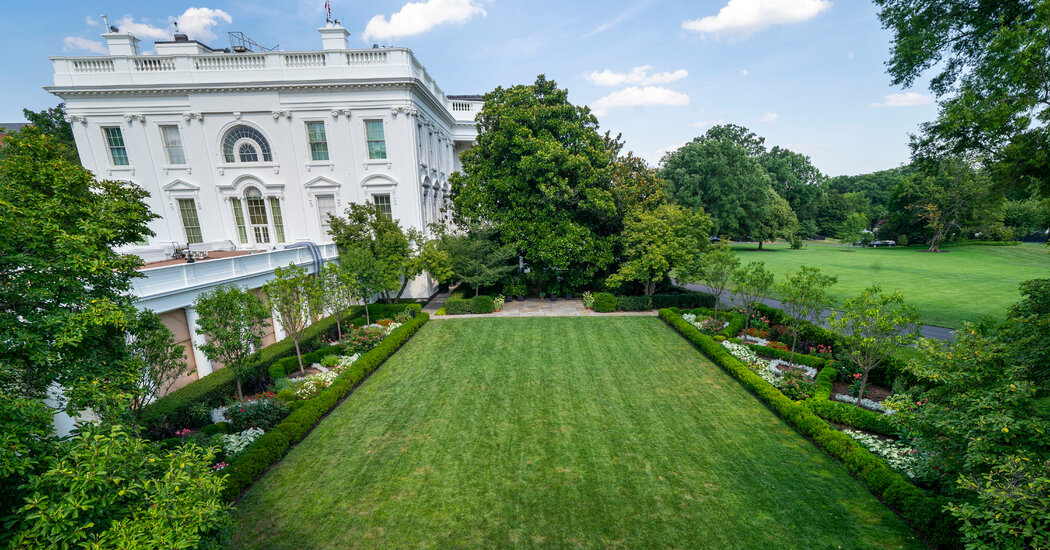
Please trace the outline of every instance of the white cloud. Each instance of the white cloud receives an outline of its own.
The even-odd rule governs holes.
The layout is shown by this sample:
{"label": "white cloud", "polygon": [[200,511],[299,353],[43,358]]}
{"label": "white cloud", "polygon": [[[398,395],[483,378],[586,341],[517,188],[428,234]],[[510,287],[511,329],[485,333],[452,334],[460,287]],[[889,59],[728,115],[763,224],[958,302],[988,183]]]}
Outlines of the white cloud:
{"label": "white cloud", "polygon": [[640,11],[649,5],[652,0],[643,0],[623,11],[615,17],[601,24],[579,38],[585,39],[610,29],[634,17]]}
{"label": "white cloud", "polygon": [[744,69],[740,71],[740,74],[744,76],[748,76],[749,75],[749,71],[748,69]]}
{"label": "white cloud", "polygon": [[647,86],[643,88],[635,87],[629,87],[610,94],[596,101],[591,105],[593,112],[597,115],[604,115],[611,108],[656,105],[678,106],[689,104],[689,96],[676,91],[661,87]]}
{"label": "white cloud", "polygon": [[722,124],[726,121],[721,118],[715,120],[705,120],[690,124],[691,127],[699,128],[703,128],[709,126],[714,126]]}
{"label": "white cloud", "polygon": [[896,93],[886,95],[883,103],[873,103],[872,106],[877,107],[905,107],[927,105],[931,105],[934,101],[931,95],[912,92]]}
{"label": "white cloud", "polygon": [[217,36],[212,29],[224,22],[228,24],[233,22],[232,16],[223,10],[203,7],[198,9],[190,7],[178,16],[168,17],[168,25],[161,27],[154,26],[144,21],[136,22],[133,16],[128,15],[119,20],[115,25],[123,32],[130,32],[140,38],[148,38],[158,40],[171,40],[174,31],[172,23],[177,21],[180,31],[186,34],[192,39],[204,41],[216,40]]}
{"label": "white cloud", "polygon": [[86,51],[103,55],[108,54],[108,49],[101,41],[97,41],[75,36],[68,36],[63,39],[63,49],[67,51]]}
{"label": "white cloud", "polygon": [[99,25],[99,21],[95,19],[91,16],[86,16],[85,19],[85,23],[89,26],[97,26]]}
{"label": "white cloud", "polygon": [[416,35],[428,31],[439,24],[464,22],[476,15],[486,15],[485,10],[474,0],[425,0],[421,2],[409,2],[398,11],[390,16],[389,21],[384,15],[375,15],[367,24],[362,36],[364,40],[385,39]]}
{"label": "white cloud", "polygon": [[648,65],[634,67],[629,73],[618,73],[607,69],[601,72],[593,71],[582,76],[597,86],[617,86],[625,84],[636,84],[647,85],[668,83],[688,77],[688,71],[682,68],[672,72],[655,73],[651,75],[647,72],[653,68]]}
{"label": "white cloud", "polygon": [[855,52],[853,51],[849,51],[847,54],[847,59],[849,59],[851,60],[855,58]]}
{"label": "white cloud", "polygon": [[779,117],[779,113],[768,112],[760,118],[761,122],[767,123],[771,123],[776,121]]}
{"label": "white cloud", "polygon": [[756,32],[775,25],[796,23],[809,20],[832,6],[830,0],[730,0],[716,15],[708,16],[698,19],[684,21],[681,25],[684,29],[717,36],[730,35],[745,38]]}

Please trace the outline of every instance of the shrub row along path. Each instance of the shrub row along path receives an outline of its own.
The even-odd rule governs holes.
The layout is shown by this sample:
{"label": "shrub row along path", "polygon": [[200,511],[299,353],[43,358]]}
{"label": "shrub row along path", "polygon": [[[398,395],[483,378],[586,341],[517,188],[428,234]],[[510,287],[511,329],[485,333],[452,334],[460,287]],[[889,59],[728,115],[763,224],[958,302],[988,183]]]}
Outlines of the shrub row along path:
{"label": "shrub row along path", "polygon": [[[920,325],[920,333],[925,338],[931,339],[953,341],[953,329],[929,325]],[[718,302],[726,307],[733,307],[738,305],[734,293],[730,291],[725,291]],[[708,286],[700,284],[686,284],[682,287],[692,290],[709,293],[713,293],[713,289]],[[783,305],[781,301],[770,298],[764,298],[759,300],[766,305],[782,310]],[[826,319],[833,311],[825,311],[824,319],[821,324],[826,328],[831,328]]]}
{"label": "shrub row along path", "polygon": [[528,298],[520,302],[507,299],[502,311],[486,314],[435,315],[437,311],[445,305],[450,293],[445,293],[435,296],[422,310],[431,314],[433,320],[470,318],[475,317],[487,318],[496,317],[533,317],[568,316],[657,316],[656,310],[647,311],[597,313],[584,307],[582,299],[560,299],[556,301]]}
{"label": "shrub row along path", "polygon": [[839,464],[793,430],[657,318],[635,317],[554,317],[468,319],[428,324],[331,414],[245,495],[234,511],[238,527],[233,547],[266,549],[339,548],[619,547],[624,548],[923,548],[912,532]]}

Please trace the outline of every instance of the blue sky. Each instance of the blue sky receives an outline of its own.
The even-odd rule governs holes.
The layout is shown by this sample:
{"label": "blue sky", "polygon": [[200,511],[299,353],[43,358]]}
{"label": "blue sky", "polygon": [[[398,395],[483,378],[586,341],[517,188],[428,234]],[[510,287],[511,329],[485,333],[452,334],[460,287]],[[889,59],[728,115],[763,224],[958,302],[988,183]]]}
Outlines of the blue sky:
{"label": "blue sky", "polygon": [[[541,72],[570,90],[570,101],[595,107],[603,128],[623,133],[628,149],[656,164],[664,150],[679,146],[718,122],[740,124],[767,138],[767,145],[780,145],[811,156],[816,166],[829,175],[854,174],[898,166],[908,160],[907,134],[937,114],[923,82],[910,91],[891,87],[885,68],[891,36],[880,27],[873,3],[855,0],[550,1],[472,0],[382,0],[370,2],[331,0],[332,12],[350,30],[352,45],[364,47],[376,42],[411,48],[447,94],[483,93],[497,86],[531,82]],[[317,28],[324,22],[324,0],[297,0],[278,2],[205,0],[201,3],[122,1],[54,0],[50,2],[5,2],[0,12],[7,23],[2,39],[5,52],[0,122],[21,120],[22,106],[38,110],[58,102],[40,88],[53,80],[49,55],[92,55],[100,46],[100,13],[142,38],[145,51],[151,49],[153,37],[167,36],[173,18],[193,37],[217,47],[228,46],[226,31],[242,30],[258,42],[288,50],[321,48]]]}

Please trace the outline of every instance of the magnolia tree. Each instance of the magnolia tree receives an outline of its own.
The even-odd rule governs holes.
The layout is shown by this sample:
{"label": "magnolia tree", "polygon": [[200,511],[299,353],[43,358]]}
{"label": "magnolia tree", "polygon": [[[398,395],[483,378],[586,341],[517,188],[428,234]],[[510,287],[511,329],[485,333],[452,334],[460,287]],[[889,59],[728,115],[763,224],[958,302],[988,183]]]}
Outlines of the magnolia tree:
{"label": "magnolia tree", "polygon": [[263,287],[278,322],[293,340],[301,373],[305,372],[300,346],[300,341],[304,331],[310,324],[318,303],[320,291],[316,278],[307,272],[305,268],[295,265],[279,267],[274,270],[274,278],[267,282]]}
{"label": "magnolia tree", "polygon": [[831,304],[827,292],[830,287],[837,283],[837,277],[823,274],[817,267],[801,266],[800,271],[787,274],[785,281],[776,287],[782,298],[784,312],[791,318],[792,342],[789,362],[793,364],[793,360],[797,344],[799,329],[803,321],[817,322],[827,314],[827,309]]}
{"label": "magnolia tree", "polygon": [[755,307],[774,285],[774,275],[766,269],[764,262],[750,262],[745,266],[734,271],[732,280],[736,298],[744,309],[745,317],[745,335],[750,327],[750,320],[755,311]]}
{"label": "magnolia tree", "polygon": [[858,402],[863,397],[870,372],[879,367],[900,348],[911,345],[918,337],[917,322],[919,314],[914,308],[905,304],[899,291],[887,296],[878,284],[874,284],[855,297],[846,300],[839,315],[831,318],[830,323],[842,336],[843,347],[849,359],[862,373]]}
{"label": "magnolia tree", "polygon": [[246,372],[248,358],[262,343],[263,330],[268,324],[269,311],[262,301],[251,290],[231,285],[223,285],[199,296],[194,304],[199,316],[197,333],[211,338],[200,348],[209,360],[220,361],[227,367],[235,370],[238,396],[243,398],[242,379]]}

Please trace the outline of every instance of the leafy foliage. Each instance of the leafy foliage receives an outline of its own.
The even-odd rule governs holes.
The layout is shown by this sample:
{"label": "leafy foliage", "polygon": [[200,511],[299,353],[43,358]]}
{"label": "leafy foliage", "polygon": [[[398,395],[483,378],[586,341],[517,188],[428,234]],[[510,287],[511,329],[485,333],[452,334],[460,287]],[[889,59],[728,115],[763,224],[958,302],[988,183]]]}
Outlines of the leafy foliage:
{"label": "leafy foliage", "polygon": [[276,316],[275,322],[278,322],[293,340],[299,362],[300,372],[304,371],[301,355],[300,342],[304,330],[312,321],[316,303],[321,300],[321,291],[317,279],[300,266],[292,265],[285,267],[274,268],[274,277],[263,286],[263,290],[267,295],[269,304]]}
{"label": "leafy foliage", "polygon": [[249,364],[247,360],[262,344],[263,329],[267,325],[266,320],[270,315],[268,309],[263,303],[251,290],[231,285],[223,285],[198,296],[194,306],[199,314],[197,333],[206,335],[210,338],[200,349],[211,360],[221,362],[236,373],[237,395],[243,398],[242,378],[249,373]]}
{"label": "leafy foliage", "polygon": [[149,310],[141,310],[137,313],[128,336],[128,350],[132,364],[136,367],[139,383],[131,390],[132,398],[130,408],[136,419],[140,417],[143,407],[168,391],[172,384],[183,374],[188,371],[183,348],[176,345],[172,334],[156,314]]}
{"label": "leafy foliage", "polygon": [[676,205],[664,204],[649,210],[636,209],[628,214],[622,236],[623,247],[620,269],[607,279],[607,284],[615,289],[628,280],[643,283],[644,295],[653,295],[657,285],[672,271],[689,272],[702,261],[701,254],[708,244],[709,218],[701,212],[684,211]]}
{"label": "leafy foliage", "polygon": [[791,320],[792,334],[792,342],[789,363],[793,363],[798,339],[799,327],[805,321],[816,323],[818,319],[826,315],[830,302],[827,292],[830,287],[837,283],[837,277],[823,274],[818,268],[807,266],[800,266],[800,271],[786,274],[785,280],[776,287],[782,299],[784,313],[788,315]]}

